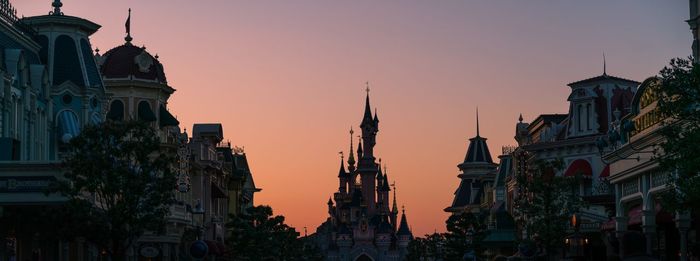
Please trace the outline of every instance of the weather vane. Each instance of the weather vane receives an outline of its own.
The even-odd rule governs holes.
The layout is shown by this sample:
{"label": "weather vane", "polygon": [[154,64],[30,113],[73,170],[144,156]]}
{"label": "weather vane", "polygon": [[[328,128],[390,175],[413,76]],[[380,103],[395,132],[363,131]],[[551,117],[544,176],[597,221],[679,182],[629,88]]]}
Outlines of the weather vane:
{"label": "weather vane", "polygon": [[366,91],[368,95],[370,91],[369,83],[367,80],[366,85]]}

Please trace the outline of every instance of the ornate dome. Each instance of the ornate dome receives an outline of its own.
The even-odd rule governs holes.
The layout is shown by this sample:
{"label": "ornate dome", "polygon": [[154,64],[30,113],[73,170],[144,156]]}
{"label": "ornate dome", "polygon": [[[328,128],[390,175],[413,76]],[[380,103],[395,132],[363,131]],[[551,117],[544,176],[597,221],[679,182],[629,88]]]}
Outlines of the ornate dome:
{"label": "ornate dome", "polygon": [[167,82],[162,64],[158,60],[158,59],[147,52],[145,47],[138,47],[129,43],[113,48],[101,56],[96,55],[98,62],[101,66],[100,70],[104,78],[125,78],[132,76],[137,79],[156,81],[164,83]]}

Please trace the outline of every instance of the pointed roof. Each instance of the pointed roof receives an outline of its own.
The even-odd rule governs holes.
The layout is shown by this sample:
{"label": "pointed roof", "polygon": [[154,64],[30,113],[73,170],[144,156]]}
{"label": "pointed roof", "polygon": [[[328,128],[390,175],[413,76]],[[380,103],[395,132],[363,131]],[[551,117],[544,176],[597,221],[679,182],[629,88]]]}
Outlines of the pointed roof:
{"label": "pointed roof", "polygon": [[378,116],[377,108],[375,107],[374,121],[375,125],[378,124],[379,121]]}
{"label": "pointed roof", "polygon": [[403,209],[402,212],[401,220],[400,225],[397,231],[397,235],[399,236],[404,235],[412,236],[412,234],[409,228],[406,217],[405,213],[405,209]]}
{"label": "pointed roof", "polygon": [[329,196],[329,199],[327,203],[329,205],[333,205],[333,202],[331,198]]}
{"label": "pointed roof", "polygon": [[[377,183],[377,187],[379,188],[383,187],[383,177],[384,177],[381,166],[379,163],[377,166],[377,173],[376,177]],[[380,161],[381,163],[381,158]]]}
{"label": "pointed roof", "polygon": [[383,179],[383,185],[382,189],[385,191],[390,191],[388,179],[388,174],[384,174]]}
{"label": "pointed roof", "polygon": [[493,164],[493,162],[488,146],[486,142],[487,139],[480,136],[479,130],[478,109],[477,110],[477,114],[476,121],[477,132],[476,136],[470,139],[470,143],[463,163],[457,166],[462,169],[465,164],[474,163],[486,163]]}
{"label": "pointed roof", "polygon": [[396,189],[394,184],[394,193],[393,204],[392,208],[391,213],[396,214],[398,214],[397,202],[396,195]]}
{"label": "pointed roof", "polygon": [[362,122],[361,121],[361,126],[364,126],[368,124],[372,125],[374,124],[374,120],[372,115],[369,97],[369,88],[367,88],[367,92],[365,105],[365,109]]}
{"label": "pointed roof", "polygon": [[[340,168],[339,172],[338,177],[343,177],[347,175],[347,171],[346,173],[343,161],[343,159],[341,156],[340,164]],[[352,153],[351,154],[352,156]]]}
{"label": "pointed roof", "polygon": [[353,137],[354,131],[351,126],[350,133],[350,146],[349,155],[350,153],[348,160],[349,170],[352,171],[356,162],[354,156],[353,141]]}

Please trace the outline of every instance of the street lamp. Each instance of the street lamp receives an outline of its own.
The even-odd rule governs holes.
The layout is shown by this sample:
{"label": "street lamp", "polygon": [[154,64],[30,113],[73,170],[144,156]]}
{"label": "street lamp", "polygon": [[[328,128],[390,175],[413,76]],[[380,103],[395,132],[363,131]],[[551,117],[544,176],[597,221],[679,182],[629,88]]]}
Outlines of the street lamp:
{"label": "street lamp", "polygon": [[[202,240],[203,238],[204,231],[199,224],[196,226],[197,234],[197,240],[193,242],[190,246],[190,255],[194,258],[200,259],[206,257],[208,253],[209,249],[207,244]],[[205,215],[205,210],[202,205],[200,200],[198,198],[197,202],[191,212],[193,216],[192,222],[194,223],[194,215]]]}
{"label": "street lamp", "polygon": [[567,257],[576,260],[583,259],[585,256],[585,247],[588,243],[588,239],[583,236],[579,233],[580,223],[578,220],[576,213],[571,218],[571,225],[574,229],[574,233],[566,237],[565,244],[568,246]]}

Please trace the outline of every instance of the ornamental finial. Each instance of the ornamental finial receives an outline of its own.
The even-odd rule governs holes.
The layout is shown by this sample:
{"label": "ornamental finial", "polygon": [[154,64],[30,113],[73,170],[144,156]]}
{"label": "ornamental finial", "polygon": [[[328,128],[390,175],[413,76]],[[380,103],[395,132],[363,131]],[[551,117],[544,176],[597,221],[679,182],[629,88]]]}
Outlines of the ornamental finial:
{"label": "ornamental finial", "polygon": [[131,8],[129,8],[128,11],[128,17],[125,24],[126,31],[127,35],[125,38],[126,43],[130,46],[131,42],[133,39],[130,34],[131,24]]}
{"label": "ornamental finial", "polygon": [[49,14],[56,15],[63,15],[62,11],[61,13],[61,8],[63,5],[60,0],[54,0],[52,4],[52,7],[55,9]]}

